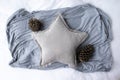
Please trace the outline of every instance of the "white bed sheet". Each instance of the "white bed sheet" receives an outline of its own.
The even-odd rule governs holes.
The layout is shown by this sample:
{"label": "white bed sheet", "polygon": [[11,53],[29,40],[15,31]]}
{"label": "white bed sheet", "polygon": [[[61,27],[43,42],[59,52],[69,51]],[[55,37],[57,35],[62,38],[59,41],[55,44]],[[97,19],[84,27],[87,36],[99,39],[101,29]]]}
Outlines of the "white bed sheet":
{"label": "white bed sheet", "polygon": [[[120,42],[120,4],[120,0],[83,0],[0,0],[0,80],[120,80]],[[67,69],[61,68],[53,70],[46,70],[48,71],[41,70],[25,69],[17,68],[13,68],[8,65],[9,62],[12,58],[8,48],[7,40],[6,35],[6,23],[9,16],[14,12],[20,8],[26,8],[28,11],[39,10],[47,9],[45,10],[59,8],[64,7],[73,6],[86,3],[87,2],[88,2],[102,9],[103,10],[111,17],[112,21],[112,27],[114,39],[112,42],[111,46],[113,55],[114,62],[112,70],[109,72],[103,72],[85,73],[79,72],[75,70],[69,68]]]}

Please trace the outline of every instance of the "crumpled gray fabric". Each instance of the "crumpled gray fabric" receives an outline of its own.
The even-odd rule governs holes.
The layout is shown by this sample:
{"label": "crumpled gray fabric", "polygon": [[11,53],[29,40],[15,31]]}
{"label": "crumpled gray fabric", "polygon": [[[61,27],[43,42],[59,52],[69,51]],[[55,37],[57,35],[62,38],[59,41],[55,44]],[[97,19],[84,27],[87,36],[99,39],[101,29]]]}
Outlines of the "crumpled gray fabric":
{"label": "crumpled gray fabric", "polygon": [[109,71],[111,69],[113,60],[112,57],[110,46],[110,42],[112,41],[111,22],[110,19],[104,12],[97,8],[89,4],[84,4],[86,5],[79,5],[74,7],[70,7],[58,9],[50,10],[34,11],[30,13],[24,9],[21,9],[15,12],[8,20],[6,34],[7,32],[7,35],[9,46],[10,51],[13,58],[11,62],[10,63],[11,66],[16,67],[26,68],[33,69],[47,70],[54,69],[62,67],[67,67],[67,65],[58,62],[52,63],[54,64],[47,66],[49,67],[44,67],[40,66],[40,60],[41,50],[36,42],[31,35],[31,31],[29,28],[28,23],[29,19],[33,17],[38,19],[42,21],[44,23],[44,27],[47,28],[52,22],[55,18],[58,13],[61,13],[67,23],[70,27],[70,28],[75,29],[79,31],[83,31],[88,33],[89,35],[89,36],[86,40],[81,46],[83,46],[89,44],[93,44],[95,48],[94,56],[93,57],[89,62],[85,62],[78,64],[77,69],[78,71],[85,72],[105,71]]}

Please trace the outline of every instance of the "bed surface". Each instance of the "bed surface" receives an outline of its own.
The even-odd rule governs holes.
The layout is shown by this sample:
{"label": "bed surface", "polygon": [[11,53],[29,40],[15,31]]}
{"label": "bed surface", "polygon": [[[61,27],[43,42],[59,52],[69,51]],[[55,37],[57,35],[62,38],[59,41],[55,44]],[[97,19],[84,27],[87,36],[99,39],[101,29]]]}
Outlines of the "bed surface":
{"label": "bed surface", "polygon": [[[7,0],[1,0],[0,3],[0,66],[0,72],[1,76],[0,79],[5,80],[10,80],[8,79],[15,80],[42,80],[40,79],[45,80],[102,80],[120,80],[120,68],[119,70],[120,64],[120,56],[119,51],[120,53],[120,46],[119,48],[120,42],[120,18],[120,11],[119,9],[120,5],[120,1],[118,0],[99,0],[101,1],[95,0],[60,0],[62,1],[56,0],[33,0],[35,1],[29,0],[11,0],[11,2],[10,2]],[[88,2],[98,7],[108,14],[112,20],[113,39],[111,46],[112,50],[113,57],[114,63],[111,71],[109,72],[103,72],[85,73],[79,72],[73,69],[69,68],[61,68],[53,70],[43,71],[45,70],[36,70],[30,69],[32,70],[17,68],[13,68],[8,65],[10,61],[12,58],[8,48],[8,46],[6,34],[6,25],[8,17],[14,13],[17,10],[21,8],[26,8],[27,10],[32,12],[34,10],[45,10],[54,9],[58,8],[75,6],[77,5],[86,3],[87,2]]]}

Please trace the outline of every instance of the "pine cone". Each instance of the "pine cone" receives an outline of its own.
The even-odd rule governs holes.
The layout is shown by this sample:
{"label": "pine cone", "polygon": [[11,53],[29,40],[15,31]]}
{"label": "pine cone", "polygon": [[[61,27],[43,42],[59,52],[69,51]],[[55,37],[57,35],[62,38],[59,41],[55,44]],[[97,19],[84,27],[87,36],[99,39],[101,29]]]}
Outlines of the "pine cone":
{"label": "pine cone", "polygon": [[77,57],[78,61],[79,62],[85,62],[89,61],[89,59],[93,56],[94,50],[94,49],[93,45],[89,44],[90,45],[87,45],[79,50],[78,57],[77,55],[78,59]]}
{"label": "pine cone", "polygon": [[44,30],[43,29],[43,25],[38,19],[32,18],[28,21],[30,22],[28,23],[31,30],[35,32],[36,31]]}

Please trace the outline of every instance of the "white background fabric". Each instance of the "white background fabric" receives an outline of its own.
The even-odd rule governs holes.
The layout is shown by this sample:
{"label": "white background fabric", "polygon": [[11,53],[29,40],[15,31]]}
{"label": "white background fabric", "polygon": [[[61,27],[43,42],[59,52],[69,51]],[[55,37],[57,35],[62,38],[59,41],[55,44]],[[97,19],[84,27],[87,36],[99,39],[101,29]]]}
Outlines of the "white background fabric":
{"label": "white background fabric", "polygon": [[[120,57],[120,36],[120,0],[82,0],[84,1],[78,0],[0,0],[0,75],[1,73],[0,78],[2,80],[120,80]],[[104,11],[111,17],[112,21],[112,27],[114,40],[113,40],[111,45],[112,49],[113,56],[114,62],[112,70],[109,72],[102,72],[86,73],[82,73],[69,68],[61,68],[53,70],[46,70],[48,71],[40,70],[34,70],[18,68],[13,68],[8,65],[9,61],[12,59],[8,47],[6,35],[5,29],[6,31],[6,23],[9,16],[14,12],[20,8],[26,8],[28,11],[39,10],[47,9],[45,10],[58,8],[72,6],[85,3],[88,2],[100,8]]]}

